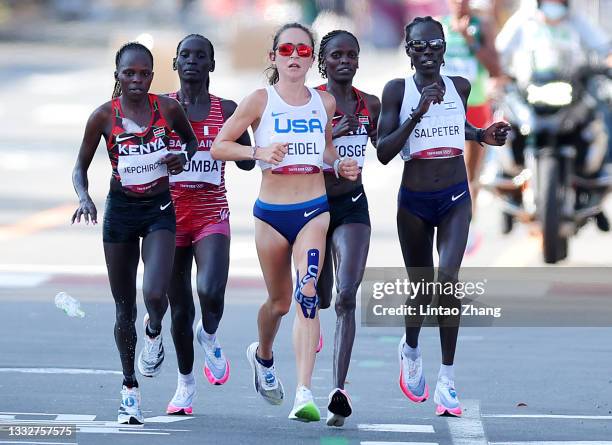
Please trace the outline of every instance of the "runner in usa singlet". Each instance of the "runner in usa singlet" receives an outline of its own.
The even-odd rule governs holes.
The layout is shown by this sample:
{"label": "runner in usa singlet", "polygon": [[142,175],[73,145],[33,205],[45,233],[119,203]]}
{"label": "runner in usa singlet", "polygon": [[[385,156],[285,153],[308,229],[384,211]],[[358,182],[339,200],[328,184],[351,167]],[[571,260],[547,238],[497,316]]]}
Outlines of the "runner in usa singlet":
{"label": "runner in usa singlet", "polygon": [[264,147],[274,142],[288,143],[288,152],[281,163],[275,166],[258,160],[258,163],[263,170],[271,168],[274,174],[311,174],[320,172],[323,162],[323,153],[325,149],[325,129],[327,122],[327,115],[319,94],[313,88],[308,88],[311,96],[310,100],[307,104],[300,106],[293,106],[286,103],[279,95],[273,86],[267,86],[266,90],[268,95],[267,104],[261,118],[259,125],[254,133],[256,146]]}

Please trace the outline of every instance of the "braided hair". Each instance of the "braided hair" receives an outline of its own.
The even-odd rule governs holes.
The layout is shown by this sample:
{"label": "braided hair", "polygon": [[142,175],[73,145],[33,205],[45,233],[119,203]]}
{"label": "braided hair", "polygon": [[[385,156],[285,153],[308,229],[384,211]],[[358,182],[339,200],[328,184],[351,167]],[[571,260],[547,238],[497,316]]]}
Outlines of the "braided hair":
{"label": "braided hair", "polygon": [[[135,50],[144,52],[151,60],[151,65],[153,68],[153,56],[150,50],[144,45],[138,42],[129,42],[125,44],[120,47],[116,54],[115,60],[116,70],[118,70],[122,56],[124,55],[124,53],[130,50]],[[120,80],[116,79],[112,95],[113,99],[121,95],[122,94]]]}
{"label": "braided hair", "polygon": [[405,30],[405,39],[406,45],[410,40],[410,32],[412,31],[413,27],[419,24],[427,23],[431,23],[436,25],[439,29],[444,39],[444,30],[442,24],[438,21],[434,19],[430,16],[423,17],[416,17],[413,21],[406,25]]}
{"label": "braided hair", "polygon": [[[173,69],[176,69],[176,59],[179,54],[179,50],[182,44],[187,40],[192,38],[196,39],[201,40],[208,44],[209,48],[210,56],[211,59],[214,63],[214,48],[210,40],[202,35],[196,33],[192,33],[184,37],[178,44],[176,50],[176,54],[175,58],[173,62]],[[209,89],[210,79],[209,77],[206,84],[207,91]]]}
{"label": "braided hair", "polygon": [[[286,30],[295,28],[300,29],[306,33],[307,33],[310,39],[313,49],[315,45],[315,40],[313,32],[307,27],[301,24],[296,22],[292,22],[284,25],[278,29],[273,38],[272,51],[276,51],[279,41],[280,35]],[[278,70],[274,64],[271,64],[265,71],[267,74],[269,84],[272,85],[276,84],[279,80],[279,75]]]}
{"label": "braided hair", "polygon": [[319,72],[323,78],[327,78],[326,68],[325,63],[325,55],[327,44],[337,36],[342,35],[347,35],[353,38],[357,46],[358,52],[360,51],[359,43],[355,35],[348,31],[344,30],[333,30],[325,35],[321,40],[318,55],[318,68]]}

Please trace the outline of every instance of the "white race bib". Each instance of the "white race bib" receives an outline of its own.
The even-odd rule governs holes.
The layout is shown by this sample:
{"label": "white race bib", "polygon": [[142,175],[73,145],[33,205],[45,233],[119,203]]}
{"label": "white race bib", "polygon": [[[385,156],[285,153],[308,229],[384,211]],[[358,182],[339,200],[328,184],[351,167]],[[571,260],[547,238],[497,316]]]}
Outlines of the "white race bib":
{"label": "white race bib", "polygon": [[161,164],[160,160],[164,157],[169,154],[168,149],[164,148],[154,152],[145,154],[119,155],[117,168],[123,186],[131,186],[148,184],[160,178],[168,175],[166,164]]}
{"label": "white race bib", "polygon": [[193,158],[185,166],[183,171],[179,174],[170,176],[170,183],[185,182],[204,182],[216,185],[221,185],[221,179],[222,161],[212,159],[210,151],[197,151]]}

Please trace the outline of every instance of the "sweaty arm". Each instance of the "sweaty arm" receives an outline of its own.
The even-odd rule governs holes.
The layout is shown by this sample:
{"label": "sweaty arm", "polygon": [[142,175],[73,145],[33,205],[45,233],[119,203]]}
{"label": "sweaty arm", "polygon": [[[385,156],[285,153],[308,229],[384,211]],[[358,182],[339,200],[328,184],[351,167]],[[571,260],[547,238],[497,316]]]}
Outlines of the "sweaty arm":
{"label": "sweaty arm", "polygon": [[238,106],[233,113],[225,123],[213,143],[211,150],[211,155],[213,159],[229,161],[234,161],[253,160],[257,151],[249,144],[247,145],[245,140],[238,142],[242,135],[247,131],[248,127],[259,121],[267,103],[267,91],[260,89],[247,96]]}
{"label": "sweaty arm", "polygon": [[[222,111],[224,118],[227,119],[233,115],[238,105],[234,101],[228,100],[223,100],[221,103]],[[255,166],[255,160],[236,160],[236,165],[242,170],[252,170]],[[246,146],[251,146],[251,141],[249,136],[248,131],[244,131],[242,135],[236,140],[237,143]]]}
{"label": "sweaty arm", "polygon": [[333,143],[333,135],[332,122],[336,108],[336,102],[334,96],[324,91],[316,91],[320,95],[327,114],[327,123],[325,129],[325,149],[323,155],[324,162],[329,165],[333,165],[336,160],[340,158],[340,157]]}
{"label": "sweaty arm", "polygon": [[370,140],[373,145],[376,149],[378,140],[377,134],[377,130],[378,122],[381,111],[381,103],[377,96],[366,94],[365,95],[366,106],[370,115],[371,121],[371,125],[369,133]]}
{"label": "sweaty arm", "polygon": [[80,222],[81,215],[85,217],[86,223],[91,216],[92,222],[97,223],[97,211],[88,192],[88,179],[87,172],[101,138],[105,134],[110,133],[110,122],[111,108],[110,101],[97,109],[91,114],[87,122],[84,134],[72,175],[73,186],[79,199],[79,207],[72,216],[72,222]]}
{"label": "sweaty arm", "polygon": [[380,162],[386,165],[389,162],[399,153],[418,122],[419,118],[417,115],[412,119],[408,119],[399,126],[399,118],[404,92],[404,79],[394,79],[386,84],[383,91],[382,98],[380,116],[378,122],[377,132],[378,136],[377,147],[377,156]]}

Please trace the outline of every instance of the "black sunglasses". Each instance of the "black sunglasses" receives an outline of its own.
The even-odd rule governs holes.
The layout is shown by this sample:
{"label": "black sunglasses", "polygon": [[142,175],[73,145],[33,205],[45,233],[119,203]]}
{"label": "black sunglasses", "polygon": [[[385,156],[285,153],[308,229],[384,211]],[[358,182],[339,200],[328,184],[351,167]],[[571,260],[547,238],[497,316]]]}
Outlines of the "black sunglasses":
{"label": "black sunglasses", "polygon": [[411,40],[407,42],[407,47],[412,49],[417,52],[423,52],[429,46],[433,50],[439,50],[445,47],[445,40],[438,38],[439,39],[425,40]]}

